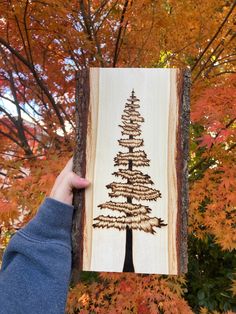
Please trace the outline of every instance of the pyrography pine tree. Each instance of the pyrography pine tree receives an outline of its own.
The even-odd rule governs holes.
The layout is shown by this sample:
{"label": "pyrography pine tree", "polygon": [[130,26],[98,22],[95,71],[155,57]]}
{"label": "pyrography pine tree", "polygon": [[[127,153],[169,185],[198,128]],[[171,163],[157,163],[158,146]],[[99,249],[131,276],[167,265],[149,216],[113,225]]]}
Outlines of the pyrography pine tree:
{"label": "pyrography pine tree", "polygon": [[122,117],[122,125],[118,125],[122,128],[122,138],[118,140],[120,146],[128,149],[128,152],[119,152],[114,159],[116,166],[125,168],[119,168],[118,171],[113,173],[116,177],[120,177],[127,182],[113,182],[105,187],[113,191],[108,194],[112,198],[117,198],[121,197],[126,198],[126,201],[120,202],[109,201],[97,206],[101,209],[108,209],[121,212],[124,215],[120,216],[100,215],[94,219],[93,227],[98,228],[115,228],[121,230],[126,230],[126,250],[123,271],[128,272],[134,272],[133,259],[133,239],[132,230],[139,230],[154,234],[155,233],[154,226],[159,228],[166,226],[161,218],[151,217],[147,214],[151,213],[151,208],[140,203],[134,203],[133,200],[139,201],[155,201],[159,198],[161,198],[161,194],[159,190],[149,187],[154,184],[149,175],[143,173],[135,168],[149,166],[150,162],[145,152],[139,149],[144,145],[144,141],[140,138],[141,132],[141,123],[145,121],[138,111],[140,107],[139,102],[133,90],[131,96],[127,101]]}

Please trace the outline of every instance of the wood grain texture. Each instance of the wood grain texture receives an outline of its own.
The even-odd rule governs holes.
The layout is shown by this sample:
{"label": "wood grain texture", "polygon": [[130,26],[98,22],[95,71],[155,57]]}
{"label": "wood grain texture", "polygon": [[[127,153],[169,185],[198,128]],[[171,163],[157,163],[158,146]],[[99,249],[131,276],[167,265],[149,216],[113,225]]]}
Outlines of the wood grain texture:
{"label": "wood grain texture", "polygon": [[[73,171],[82,177],[86,177],[86,150],[87,128],[88,123],[89,103],[90,88],[89,79],[89,69],[84,69],[76,74],[76,97],[75,101],[76,105],[76,144],[74,153],[73,166]],[[79,279],[80,271],[82,270],[83,258],[83,243],[85,212],[85,194],[84,190],[74,190],[73,204],[75,209],[74,211],[72,231],[72,278],[71,280],[73,284],[77,283]]]}
{"label": "wood grain texture", "polygon": [[[90,107],[88,110],[88,132],[87,137],[86,160],[87,165],[86,170],[86,177],[92,182],[94,177],[94,173],[95,163],[94,158],[97,146],[97,132],[98,124],[99,92],[98,88],[99,84],[99,68],[94,68],[93,71],[90,71]],[[82,266],[83,270],[91,270],[92,241],[92,234],[93,214],[92,210],[87,210],[86,213],[86,222],[84,226],[84,232],[83,255],[83,264]],[[92,209],[94,206],[93,198],[94,188],[94,184],[92,184],[86,189],[85,199],[86,209]],[[93,103],[93,110],[91,110],[91,106]]]}
{"label": "wood grain texture", "polygon": [[179,202],[178,200],[179,208],[177,221],[178,227],[177,238],[179,239],[178,244],[177,253],[179,257],[178,268],[178,273],[186,273],[187,271],[188,256],[187,253],[187,236],[188,208],[189,203],[188,184],[188,169],[189,147],[189,136],[190,114],[190,96],[191,74],[189,69],[179,71],[178,84],[178,90],[180,109],[179,121],[178,142],[179,143],[177,153],[177,164],[179,165],[179,169],[178,184],[179,188],[178,192]]}
{"label": "wood grain texture", "polygon": [[170,73],[170,92],[169,107],[168,130],[168,165],[167,169],[168,175],[168,182],[172,182],[168,186],[168,257],[169,263],[168,268],[169,274],[176,274],[178,271],[177,264],[178,266],[177,241],[178,238],[177,233],[178,227],[176,223],[177,219],[177,211],[180,210],[176,208],[178,201],[178,195],[176,192],[178,188],[177,185],[178,175],[176,171],[176,163],[177,141],[178,141],[176,137],[179,123],[178,118],[179,113],[180,109],[178,96],[177,91],[177,79],[176,70],[172,70]]}
{"label": "wood grain texture", "polygon": [[[80,269],[86,270],[107,271],[106,266],[94,266],[100,258],[104,261],[104,254],[116,263],[116,253],[112,258],[113,252],[110,247],[101,256],[94,251],[94,246],[102,248],[104,239],[111,245],[116,236],[109,229],[105,238],[92,228],[94,217],[99,214],[92,213],[99,204],[113,206],[105,200],[95,201],[94,195],[104,188],[105,184],[101,184],[99,178],[107,173],[104,169],[112,168],[106,161],[105,155],[110,146],[114,158],[115,157],[114,144],[120,137],[115,130],[115,137],[112,130],[118,122],[112,122],[120,120],[120,115],[113,112],[121,112],[118,107],[123,107],[124,103],[118,102],[115,108],[116,91],[128,84],[119,80],[124,75],[125,81],[129,69],[98,69],[82,70],[77,78],[77,92],[76,101],[77,109],[76,113],[77,135],[74,159],[74,171],[92,181],[91,186],[84,192],[75,192],[74,197],[74,203],[76,208],[73,225],[73,282],[78,281]],[[162,90],[169,88],[169,112],[167,120],[168,134],[167,138],[168,146],[167,171],[168,183],[167,190],[162,187],[161,191],[168,196],[168,223],[168,235],[166,245],[162,244],[168,252],[168,258],[165,263],[169,263],[167,269],[159,273],[179,274],[187,271],[187,237],[188,179],[187,165],[188,157],[189,104],[190,73],[186,70],[170,69],[130,69],[137,76],[131,76],[133,80],[145,74],[141,81],[140,87],[143,88],[143,83],[148,82],[149,73],[152,75],[159,72],[168,74],[170,83]],[[140,239],[140,231],[136,231],[133,239],[135,252]],[[152,148],[147,141],[147,135],[144,139],[145,146],[151,154]],[[119,239],[116,243],[123,242],[121,235],[123,231],[118,231],[117,235]],[[148,268],[144,268],[139,265],[140,272],[146,273]],[[149,113],[147,103],[142,114]],[[124,185],[115,183],[114,188],[119,189]],[[97,163],[98,159],[104,157],[104,163]],[[163,102],[153,103],[154,109]],[[153,132],[146,127],[143,133]],[[160,180],[160,175],[155,175],[154,179]],[[110,271],[123,271],[115,269],[108,267]],[[100,219],[100,225],[104,219],[103,214]],[[137,87],[137,93],[144,95]],[[157,272],[152,267],[150,273]],[[101,131],[107,141],[101,137]],[[104,156],[100,152],[104,147]],[[114,78],[111,71],[116,71]],[[126,144],[121,139],[120,144]],[[123,153],[118,153],[120,159]],[[124,94],[125,99],[130,95]],[[135,87],[140,86],[134,82]],[[159,157],[152,159],[158,161]],[[122,71],[126,71],[126,75],[122,73]],[[106,107],[105,103],[112,107]],[[151,118],[150,113],[146,116]],[[154,216],[159,215],[156,211]],[[103,132],[107,127],[107,132]],[[151,239],[147,238],[147,243]],[[151,221],[155,219],[150,217]],[[138,254],[134,253],[136,258]],[[149,92],[153,91],[152,87]],[[107,218],[110,222],[111,218]]]}

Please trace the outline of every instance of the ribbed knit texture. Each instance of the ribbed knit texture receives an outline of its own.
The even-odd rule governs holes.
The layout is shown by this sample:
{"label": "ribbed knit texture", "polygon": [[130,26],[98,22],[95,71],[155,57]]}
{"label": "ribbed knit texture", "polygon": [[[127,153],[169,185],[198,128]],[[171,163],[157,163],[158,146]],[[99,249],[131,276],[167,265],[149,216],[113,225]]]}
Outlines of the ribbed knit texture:
{"label": "ribbed knit texture", "polygon": [[0,274],[0,314],[64,314],[71,269],[71,229],[72,223],[73,207],[50,198],[46,198],[35,217],[22,229],[13,236],[6,249],[3,258],[2,268]]}

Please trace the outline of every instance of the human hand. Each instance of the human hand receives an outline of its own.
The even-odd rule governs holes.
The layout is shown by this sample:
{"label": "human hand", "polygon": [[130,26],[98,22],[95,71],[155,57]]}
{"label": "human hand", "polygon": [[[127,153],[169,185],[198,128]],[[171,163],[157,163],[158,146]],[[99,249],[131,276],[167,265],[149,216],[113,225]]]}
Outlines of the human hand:
{"label": "human hand", "polygon": [[80,177],[72,171],[72,162],[73,164],[72,157],[68,162],[65,167],[61,172],[58,177],[57,177],[51,192],[50,197],[58,201],[65,203],[69,205],[72,205],[73,192],[73,188],[80,189],[86,188],[89,184],[89,180]]}

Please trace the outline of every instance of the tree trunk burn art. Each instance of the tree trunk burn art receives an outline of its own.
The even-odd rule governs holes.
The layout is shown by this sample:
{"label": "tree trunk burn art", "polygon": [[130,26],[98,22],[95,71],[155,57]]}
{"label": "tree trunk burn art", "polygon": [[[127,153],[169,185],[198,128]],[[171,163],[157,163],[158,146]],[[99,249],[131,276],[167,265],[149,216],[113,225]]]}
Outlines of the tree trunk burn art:
{"label": "tree trunk burn art", "polygon": [[73,283],[78,282],[80,271],[115,272],[133,272],[143,274],[160,274],[175,275],[187,272],[187,235],[188,181],[187,163],[188,157],[189,101],[190,77],[188,70],[172,69],[122,68],[91,68],[78,71],[76,78],[76,127],[77,131],[73,170],[81,176],[86,177],[91,183],[88,188],[74,192],[74,211],[72,235],[73,257]]}
{"label": "tree trunk burn art", "polygon": [[161,196],[160,191],[149,186],[154,184],[149,175],[135,168],[142,167],[148,167],[150,162],[144,150],[139,149],[144,146],[144,140],[140,138],[141,134],[141,125],[144,121],[138,110],[140,108],[139,101],[133,89],[131,95],[126,104],[121,118],[122,122],[121,129],[122,138],[118,140],[120,146],[128,150],[128,152],[119,152],[114,159],[115,166],[122,167],[112,174],[127,182],[113,182],[105,187],[113,191],[108,194],[112,198],[126,198],[126,202],[117,202],[109,201],[97,206],[101,209],[108,209],[122,213],[122,216],[101,215],[95,218],[93,228],[113,228],[126,231],[125,256],[123,272],[135,272],[133,260],[133,230],[138,230],[153,234],[156,234],[155,227],[160,228],[166,225],[161,218],[148,216],[151,212],[151,208],[140,203],[142,200],[147,201],[157,201]]}

